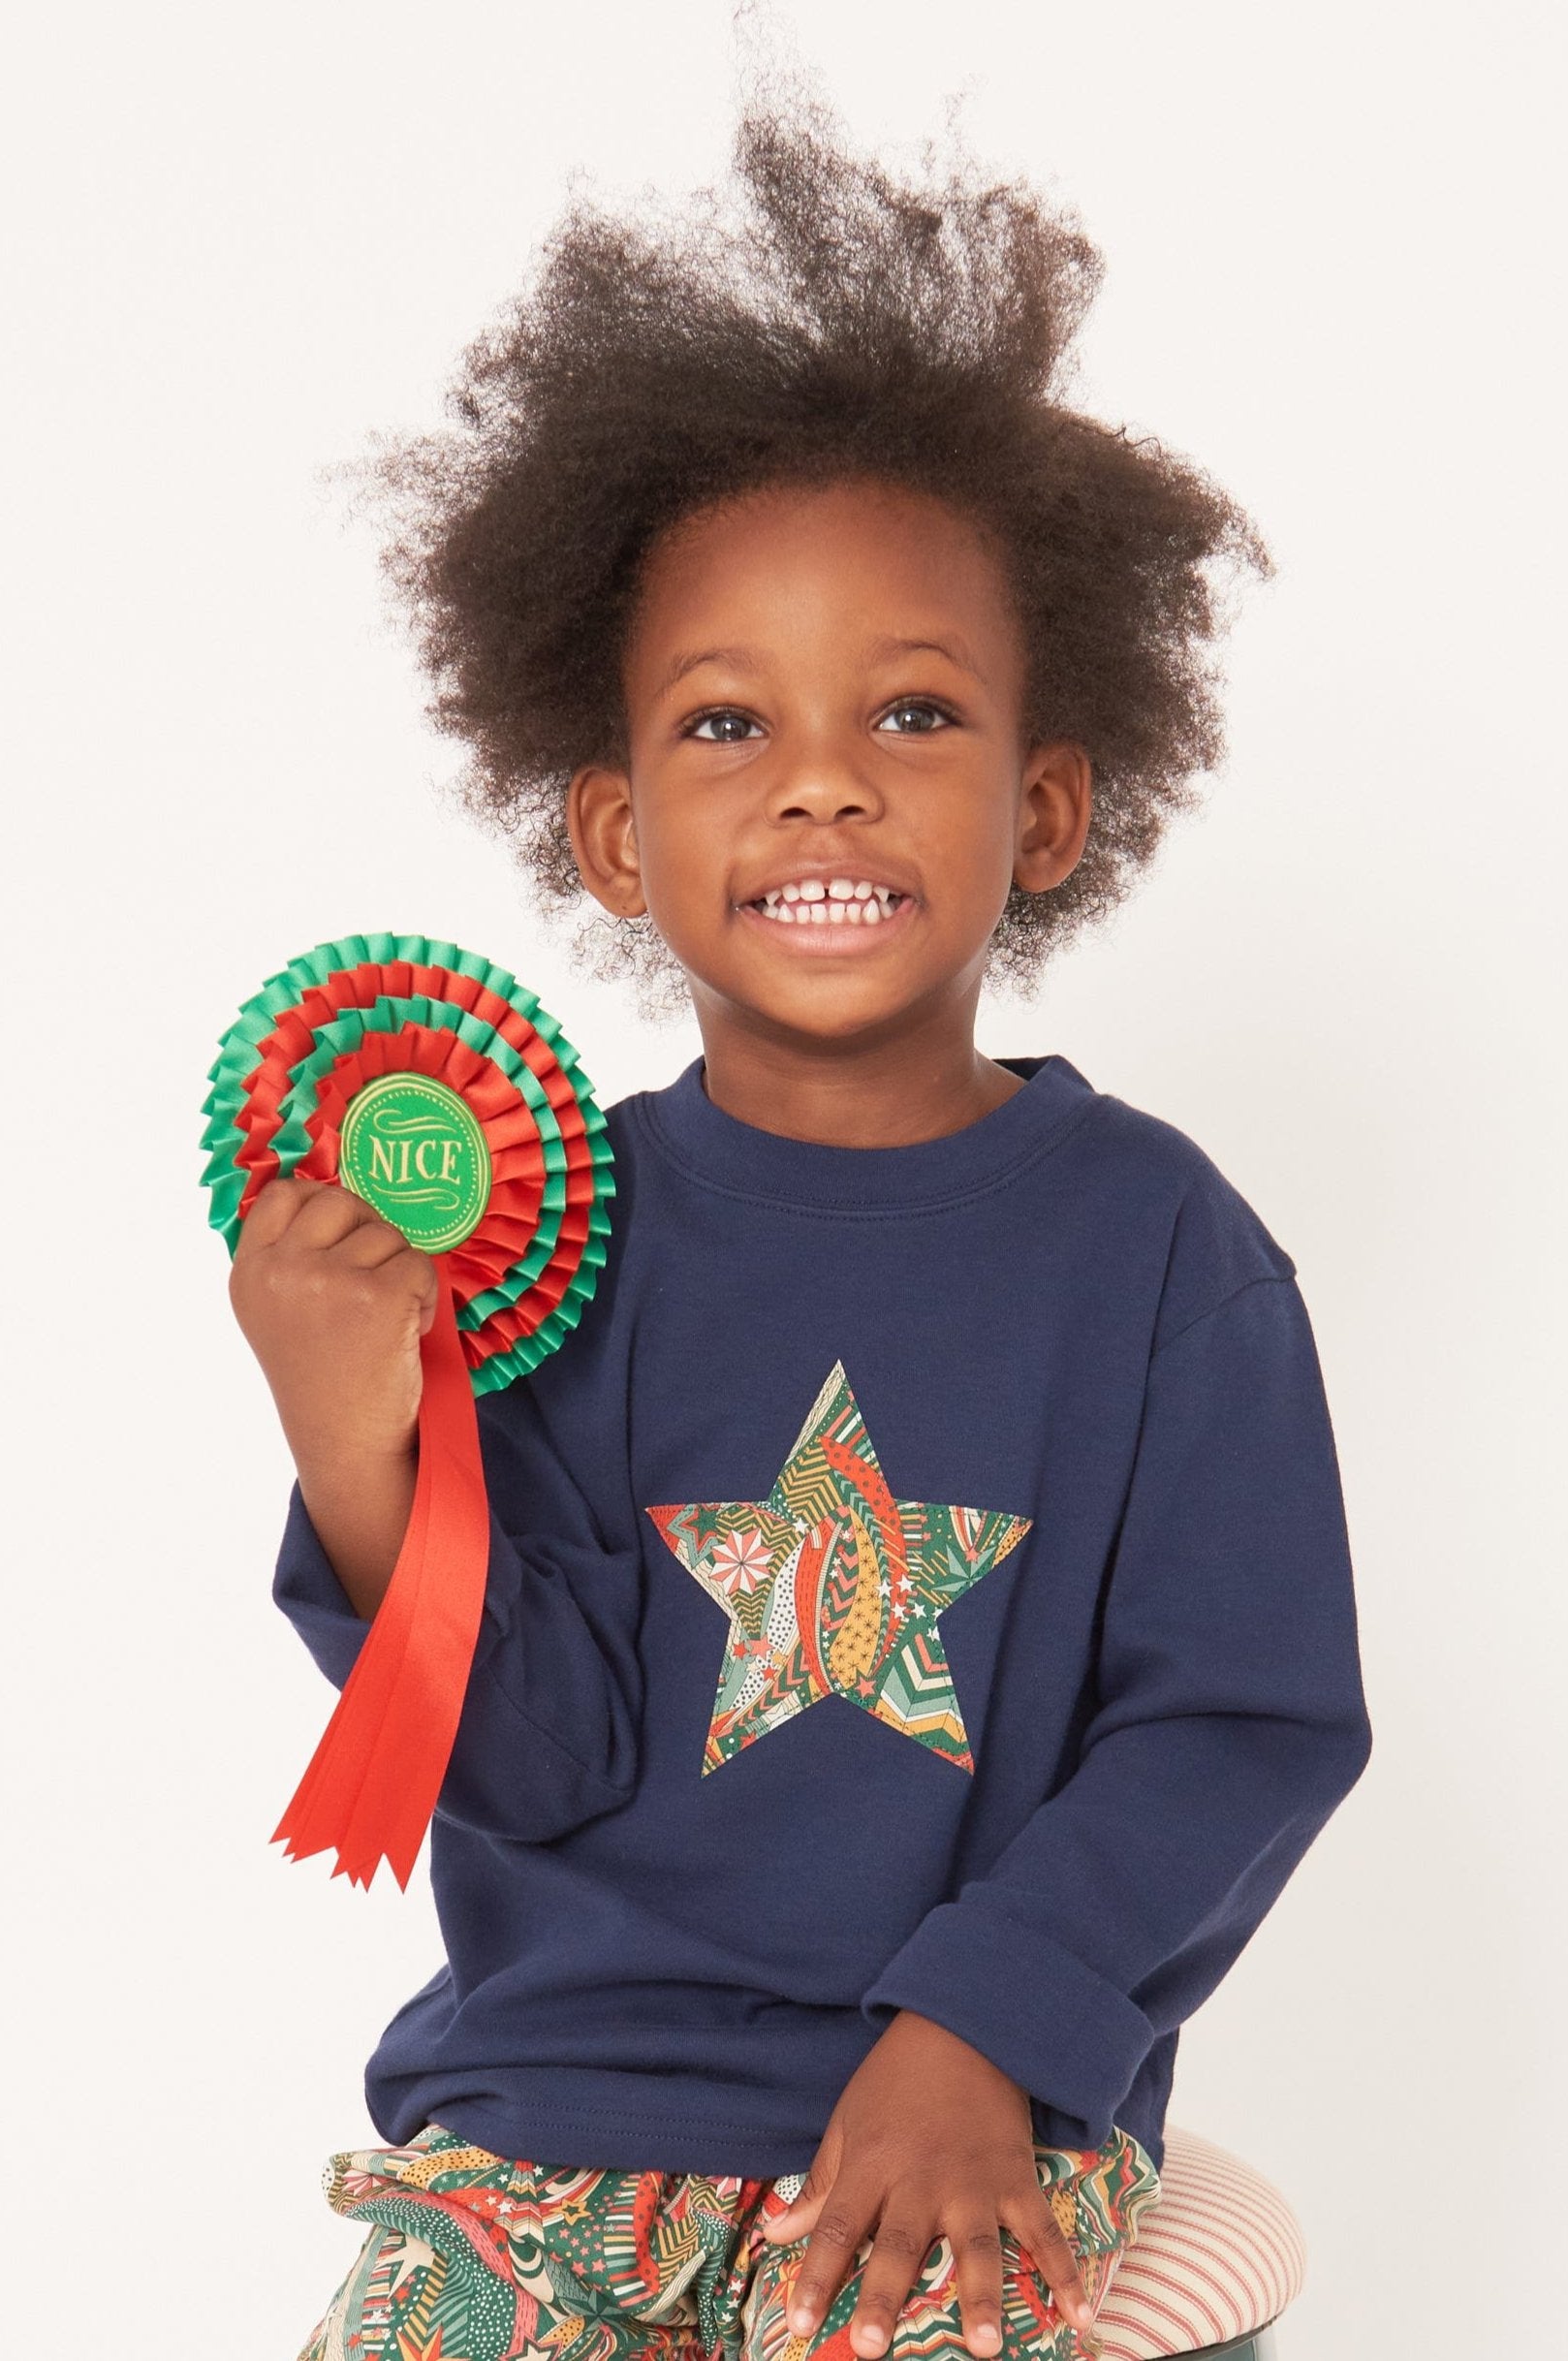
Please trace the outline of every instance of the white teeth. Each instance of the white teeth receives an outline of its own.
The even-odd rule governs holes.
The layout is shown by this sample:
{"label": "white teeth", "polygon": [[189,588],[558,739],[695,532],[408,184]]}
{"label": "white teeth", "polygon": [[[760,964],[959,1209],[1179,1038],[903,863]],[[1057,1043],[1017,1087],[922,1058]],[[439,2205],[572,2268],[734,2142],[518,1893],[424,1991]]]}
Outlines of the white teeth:
{"label": "white teeth", "polygon": [[787,883],[761,896],[758,900],[765,915],[780,923],[876,924],[889,917],[904,897],[895,891],[864,879],[857,881],[839,877],[826,882],[813,878]]}
{"label": "white teeth", "polygon": [[865,880],[856,881],[834,878],[825,888],[821,880],[815,879],[788,883],[778,889],[771,889],[758,897],[770,908],[781,900],[817,902],[825,898],[842,902],[880,899],[885,909],[899,897],[895,890]]}

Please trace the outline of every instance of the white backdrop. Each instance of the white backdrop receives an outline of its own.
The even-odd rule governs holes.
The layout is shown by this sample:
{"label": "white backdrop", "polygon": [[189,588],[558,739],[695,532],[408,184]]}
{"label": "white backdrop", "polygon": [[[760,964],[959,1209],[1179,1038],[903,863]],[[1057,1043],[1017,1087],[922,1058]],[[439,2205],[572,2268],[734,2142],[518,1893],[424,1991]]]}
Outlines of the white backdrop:
{"label": "white backdrop", "polygon": [[[455,938],[515,968],[563,1019],[603,1101],[669,1080],[698,1050],[695,1026],[641,1024],[626,992],[579,976],[532,912],[503,850],[441,799],[460,758],[425,725],[413,658],[388,618],[368,530],[343,527],[315,472],[381,427],[433,425],[457,351],[515,288],[580,166],[612,202],[722,173],[733,120],[732,42],[723,1],[216,7],[35,10],[5,72],[7,1045],[9,1789],[8,2104],[12,2335],[30,2351],[291,2361],[360,2243],[318,2191],[327,2152],[372,2139],[360,2075],[383,2025],[441,1959],[425,1873],[365,1894],[267,1842],[332,1700],[267,1593],[291,1468],[266,1386],[228,1309],[227,1257],[199,1184],[201,1106],[219,1033],[264,977],[316,940],[378,926]],[[1229,1978],[1185,2032],[1171,2118],[1244,2154],[1281,2185],[1307,2230],[1308,2286],[1280,2330],[1281,2361],[1546,2350],[1561,2191],[1562,1347],[1560,974],[1562,399],[1552,10],[1285,6],[781,0],[781,16],[860,140],[903,162],[963,85],[965,141],[990,165],[1066,194],[1108,258],[1077,398],[1200,459],[1256,517],[1279,562],[1229,640],[1231,755],[1116,923],[1062,959],[1037,1003],[987,1002],[981,1043],[993,1054],[1063,1051],[1096,1083],[1191,1132],[1296,1258],[1326,1369],[1355,1548],[1375,1758]]]}

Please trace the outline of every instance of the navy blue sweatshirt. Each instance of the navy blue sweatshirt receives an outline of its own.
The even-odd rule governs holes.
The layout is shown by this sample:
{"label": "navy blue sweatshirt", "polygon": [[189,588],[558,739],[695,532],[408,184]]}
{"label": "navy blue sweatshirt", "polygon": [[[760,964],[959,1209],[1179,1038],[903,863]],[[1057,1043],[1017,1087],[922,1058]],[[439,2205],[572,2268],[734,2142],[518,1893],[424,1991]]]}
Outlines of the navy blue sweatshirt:
{"label": "navy blue sweatshirt", "polygon": [[[389,2024],[365,2070],[365,2103],[383,2140],[401,2144],[432,2119],[512,2158],[772,2178],[808,2169],[840,2091],[898,2009],[918,2011],[969,2042],[1026,2091],[1038,2139],[1095,2148],[1124,2128],[1158,2166],[1179,2029],[1222,1979],[1370,1755],[1342,1492],[1315,1345],[1292,1260],[1206,1154],[1179,1129],[1099,1090],[1057,1055],[1001,1059],[1027,1086],[959,1132],[906,1147],[856,1149],[795,1141],[737,1120],[706,1098],[699,1057],[672,1085],[607,1109],[617,1183],[608,1259],[580,1327],[537,1371],[477,1401],[492,1519],[486,1603],[457,1738],[430,1832],[429,1871],[447,1959]],[[294,1485],[272,1591],[328,1679],[341,1687],[368,1629],[343,1591]]]}

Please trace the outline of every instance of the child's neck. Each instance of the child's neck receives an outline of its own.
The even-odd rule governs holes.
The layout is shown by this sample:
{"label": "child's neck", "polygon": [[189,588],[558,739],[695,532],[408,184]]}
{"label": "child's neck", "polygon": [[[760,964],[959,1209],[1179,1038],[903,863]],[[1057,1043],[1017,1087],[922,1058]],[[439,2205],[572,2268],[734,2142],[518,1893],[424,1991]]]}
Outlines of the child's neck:
{"label": "child's neck", "polygon": [[863,1044],[765,1032],[709,1017],[702,1023],[706,1095],[724,1112],[758,1128],[812,1143],[867,1148],[911,1145],[949,1134],[973,1123],[1025,1086],[1021,1079],[977,1051],[969,1024],[910,1028],[894,1038]]}

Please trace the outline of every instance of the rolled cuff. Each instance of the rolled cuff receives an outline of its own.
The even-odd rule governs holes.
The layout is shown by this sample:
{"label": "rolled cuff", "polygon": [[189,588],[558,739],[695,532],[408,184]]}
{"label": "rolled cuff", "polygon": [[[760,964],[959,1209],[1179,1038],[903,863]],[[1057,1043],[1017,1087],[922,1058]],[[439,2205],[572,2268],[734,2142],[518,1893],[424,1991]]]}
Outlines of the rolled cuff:
{"label": "rolled cuff", "polygon": [[881,2030],[898,2009],[910,2009],[940,2024],[982,2053],[1035,2099],[1085,2124],[1087,2145],[1101,2145],[1113,2132],[1115,2113],[1156,2037],[1149,2021],[1132,2001],[1069,1951],[972,1896],[931,1909],[862,1999],[862,2012]]}

